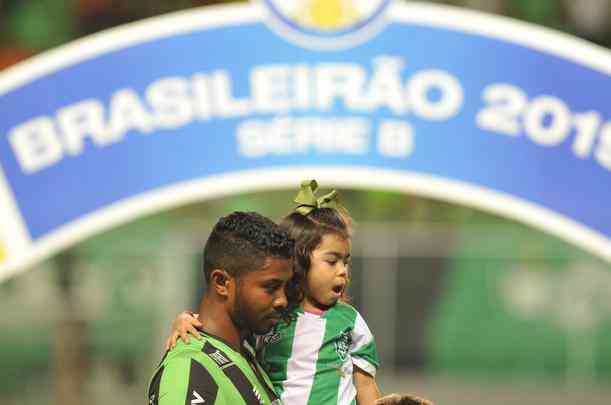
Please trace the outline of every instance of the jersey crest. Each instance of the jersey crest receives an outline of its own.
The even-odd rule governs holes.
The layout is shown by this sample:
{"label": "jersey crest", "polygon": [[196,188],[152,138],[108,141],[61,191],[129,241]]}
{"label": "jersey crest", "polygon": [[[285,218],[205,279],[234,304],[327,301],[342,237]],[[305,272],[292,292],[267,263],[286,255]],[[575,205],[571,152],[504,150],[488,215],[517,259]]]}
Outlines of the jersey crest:
{"label": "jersey crest", "polygon": [[282,337],[282,335],[281,331],[274,331],[262,336],[263,343],[265,346],[279,343]]}
{"label": "jersey crest", "polygon": [[350,347],[352,343],[352,337],[350,331],[343,331],[335,342],[335,347],[337,354],[341,361],[344,361],[347,357]]}

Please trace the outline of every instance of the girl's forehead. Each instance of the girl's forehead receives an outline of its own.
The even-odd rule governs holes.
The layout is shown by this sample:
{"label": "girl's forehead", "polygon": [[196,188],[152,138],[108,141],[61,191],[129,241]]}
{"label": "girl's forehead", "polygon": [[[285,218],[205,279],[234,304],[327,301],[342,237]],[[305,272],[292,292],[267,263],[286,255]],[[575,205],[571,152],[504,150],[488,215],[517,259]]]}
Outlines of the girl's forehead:
{"label": "girl's forehead", "polygon": [[317,247],[314,251],[323,254],[329,252],[341,253],[346,254],[350,253],[351,247],[351,240],[336,234],[327,234],[322,237],[321,243]]}

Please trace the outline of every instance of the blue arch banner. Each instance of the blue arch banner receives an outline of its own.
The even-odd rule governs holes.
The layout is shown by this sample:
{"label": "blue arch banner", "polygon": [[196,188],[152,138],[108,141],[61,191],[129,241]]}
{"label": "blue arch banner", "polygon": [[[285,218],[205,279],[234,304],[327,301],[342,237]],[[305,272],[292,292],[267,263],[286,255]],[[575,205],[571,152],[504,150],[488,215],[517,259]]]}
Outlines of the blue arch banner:
{"label": "blue arch banner", "polygon": [[[481,208],[522,221],[552,233],[611,260],[611,53],[567,35],[515,21],[448,7],[400,3],[353,1],[350,9],[316,10],[313,2],[283,2],[265,0],[249,4],[196,9],[154,18],[91,36],[35,58],[0,74],[0,280],[47,256],[98,231],[152,211],[231,192],[291,186],[302,177],[316,174],[329,185],[383,188],[416,193]],[[301,8],[292,10],[288,4],[301,3]]]}

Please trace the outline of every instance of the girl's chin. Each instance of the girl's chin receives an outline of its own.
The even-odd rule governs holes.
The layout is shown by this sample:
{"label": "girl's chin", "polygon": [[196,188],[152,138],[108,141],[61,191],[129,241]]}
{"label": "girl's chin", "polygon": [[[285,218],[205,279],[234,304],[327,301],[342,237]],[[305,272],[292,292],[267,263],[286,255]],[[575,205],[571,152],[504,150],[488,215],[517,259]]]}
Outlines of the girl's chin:
{"label": "girl's chin", "polygon": [[334,295],[322,301],[320,304],[328,309],[330,307],[336,304],[341,296],[339,294],[337,295],[336,296],[334,292]]}
{"label": "girl's chin", "polygon": [[324,300],[319,300],[309,299],[304,305],[308,304],[304,308],[308,310],[308,307],[313,307],[313,308],[318,310],[325,311],[337,303],[339,296],[338,297],[334,297],[328,298]]}

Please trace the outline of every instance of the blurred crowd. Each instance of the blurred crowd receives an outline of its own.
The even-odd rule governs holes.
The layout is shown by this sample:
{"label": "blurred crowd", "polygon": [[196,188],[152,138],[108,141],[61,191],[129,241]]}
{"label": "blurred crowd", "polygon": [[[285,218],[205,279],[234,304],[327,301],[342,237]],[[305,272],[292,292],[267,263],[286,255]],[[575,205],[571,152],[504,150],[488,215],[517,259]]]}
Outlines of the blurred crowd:
{"label": "blurred crowd", "polygon": [[[80,37],[122,24],[165,13],[194,7],[220,3],[239,2],[239,0],[106,0],[0,0],[0,70],[40,52],[60,45]],[[570,33],[607,47],[611,46],[611,27],[609,20],[611,5],[611,0],[448,0],[434,2],[471,8],[524,20]]]}

